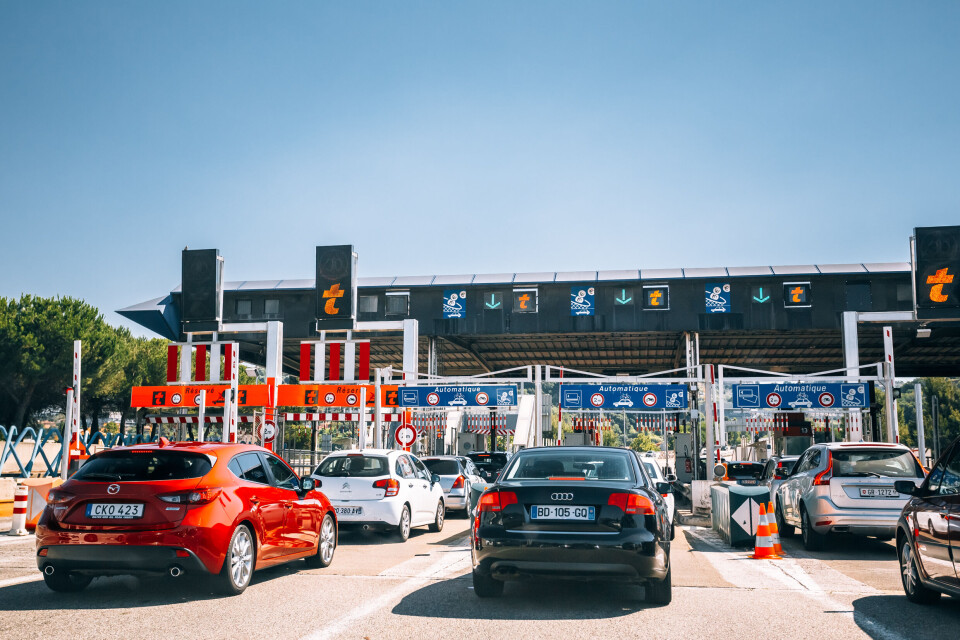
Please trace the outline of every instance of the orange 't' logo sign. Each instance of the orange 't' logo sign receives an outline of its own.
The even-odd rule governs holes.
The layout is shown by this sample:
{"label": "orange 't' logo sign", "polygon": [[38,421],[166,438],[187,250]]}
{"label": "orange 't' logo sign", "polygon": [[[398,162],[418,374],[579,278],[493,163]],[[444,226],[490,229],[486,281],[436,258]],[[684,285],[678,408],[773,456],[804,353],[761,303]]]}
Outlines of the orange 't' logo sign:
{"label": "orange 't' logo sign", "polygon": [[339,310],[336,306],[337,299],[343,297],[345,292],[341,290],[339,284],[333,284],[330,288],[323,291],[322,296],[323,298],[327,298],[324,308],[325,313],[329,315],[335,315],[339,313]]}
{"label": "orange 't' logo sign", "polygon": [[658,290],[653,290],[650,294],[650,306],[660,306],[660,298],[663,296],[662,291]]}
{"label": "orange 't' logo sign", "polygon": [[803,287],[795,287],[790,291],[792,298],[792,302],[798,303],[803,301],[800,296],[804,293]]}
{"label": "orange 't' logo sign", "polygon": [[928,276],[926,280],[927,284],[934,284],[931,288],[929,296],[932,301],[937,302],[944,302],[948,300],[948,295],[943,294],[942,289],[944,284],[948,284],[953,282],[955,276],[947,274],[949,268],[944,268],[936,271],[935,275]]}
{"label": "orange 't' logo sign", "polygon": [[526,310],[528,308],[527,303],[530,299],[530,294],[523,294],[518,298],[520,302],[520,309]]}

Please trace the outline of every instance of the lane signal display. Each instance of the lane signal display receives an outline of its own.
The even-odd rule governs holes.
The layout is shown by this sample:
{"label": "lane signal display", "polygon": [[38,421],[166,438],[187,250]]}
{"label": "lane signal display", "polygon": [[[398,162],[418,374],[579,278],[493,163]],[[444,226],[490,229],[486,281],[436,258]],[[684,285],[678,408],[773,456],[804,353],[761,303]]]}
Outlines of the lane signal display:
{"label": "lane signal display", "polygon": [[951,227],[928,227],[915,229],[915,290],[916,310],[918,319],[951,319],[960,318],[960,241],[960,225]]}
{"label": "lane signal display", "polygon": [[513,294],[513,313],[536,313],[538,309],[538,290],[535,288],[525,288],[523,289],[514,289]]}
{"label": "lane signal display", "polygon": [[658,285],[654,286],[646,285],[643,288],[644,295],[643,300],[643,308],[647,310],[653,310],[660,311],[669,310],[670,302],[668,285]]}
{"label": "lane signal display", "polygon": [[812,306],[812,294],[810,282],[783,282],[784,306],[790,308],[808,307]]}

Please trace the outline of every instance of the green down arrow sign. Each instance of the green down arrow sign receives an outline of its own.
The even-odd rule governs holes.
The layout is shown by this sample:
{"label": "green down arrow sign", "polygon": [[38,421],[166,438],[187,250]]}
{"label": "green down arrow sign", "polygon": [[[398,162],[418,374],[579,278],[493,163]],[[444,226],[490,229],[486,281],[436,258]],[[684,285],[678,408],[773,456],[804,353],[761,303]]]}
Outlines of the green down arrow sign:
{"label": "green down arrow sign", "polygon": [[622,288],[620,297],[616,297],[615,300],[618,304],[622,305],[626,305],[633,300],[632,294],[632,290],[629,297],[625,288]]}
{"label": "green down arrow sign", "polygon": [[753,296],[753,301],[760,303],[764,303],[770,300],[770,295],[764,296],[762,287],[759,287],[759,293]]}

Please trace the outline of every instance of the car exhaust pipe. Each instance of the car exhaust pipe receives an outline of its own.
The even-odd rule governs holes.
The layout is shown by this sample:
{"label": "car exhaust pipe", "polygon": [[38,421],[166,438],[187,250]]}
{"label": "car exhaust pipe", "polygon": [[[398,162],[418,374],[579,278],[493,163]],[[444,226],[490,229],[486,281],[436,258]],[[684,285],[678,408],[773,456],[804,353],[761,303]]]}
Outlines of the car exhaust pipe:
{"label": "car exhaust pipe", "polygon": [[170,567],[169,571],[169,575],[174,578],[179,577],[183,573],[182,569],[178,566],[175,565]]}
{"label": "car exhaust pipe", "polygon": [[44,567],[43,572],[45,575],[50,576],[54,574],[55,570],[54,566],[50,565],[48,565]]}

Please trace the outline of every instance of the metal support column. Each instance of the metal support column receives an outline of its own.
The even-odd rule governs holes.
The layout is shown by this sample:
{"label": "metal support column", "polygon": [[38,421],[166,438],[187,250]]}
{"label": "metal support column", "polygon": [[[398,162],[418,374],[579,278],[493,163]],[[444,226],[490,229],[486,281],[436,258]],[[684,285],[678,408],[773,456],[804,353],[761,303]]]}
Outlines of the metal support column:
{"label": "metal support column", "polygon": [[[858,328],[859,314],[855,311],[847,311],[842,313],[842,332],[844,364],[849,382],[856,382],[859,374]],[[852,442],[862,441],[863,437],[862,416],[859,409],[847,409],[847,427],[845,435],[846,440]]]}
{"label": "metal support column", "polygon": [[706,419],[706,447],[707,451],[706,470],[707,479],[713,479],[713,469],[716,464],[717,452],[715,432],[714,371],[713,365],[705,365],[704,385],[705,389],[704,406],[704,411]]}
{"label": "metal support column", "polygon": [[918,451],[918,456],[921,460],[924,466],[927,467],[928,463],[926,455],[924,425],[922,387],[920,383],[916,383],[914,388],[915,392],[915,401]]}
{"label": "metal support column", "polygon": [[65,482],[69,476],[69,456],[70,444],[73,432],[72,429],[74,405],[74,388],[68,388],[66,392],[66,409],[65,414],[64,429],[61,441],[60,476]]}
{"label": "metal support column", "polygon": [[405,380],[416,380],[416,375],[419,371],[419,356],[418,352],[419,340],[418,320],[414,319],[406,319],[402,321],[403,331],[403,347],[402,364]]}
{"label": "metal support column", "polygon": [[383,440],[381,396],[381,379],[380,368],[374,368],[374,375],[374,446],[377,450],[383,448]]}
{"label": "metal support column", "polygon": [[205,434],[205,413],[206,391],[202,389],[199,393],[197,437],[197,442],[204,442]]}
{"label": "metal support column", "polygon": [[542,420],[543,404],[542,381],[542,371],[540,365],[534,365],[535,405],[535,414],[532,427],[534,430],[534,437],[533,442],[534,446],[542,446]]}
{"label": "metal support column", "polygon": [[887,437],[887,442],[893,443],[898,441],[898,426],[897,403],[894,397],[895,377],[892,331],[892,326],[883,326],[884,353],[884,372],[886,380],[885,398]]}

